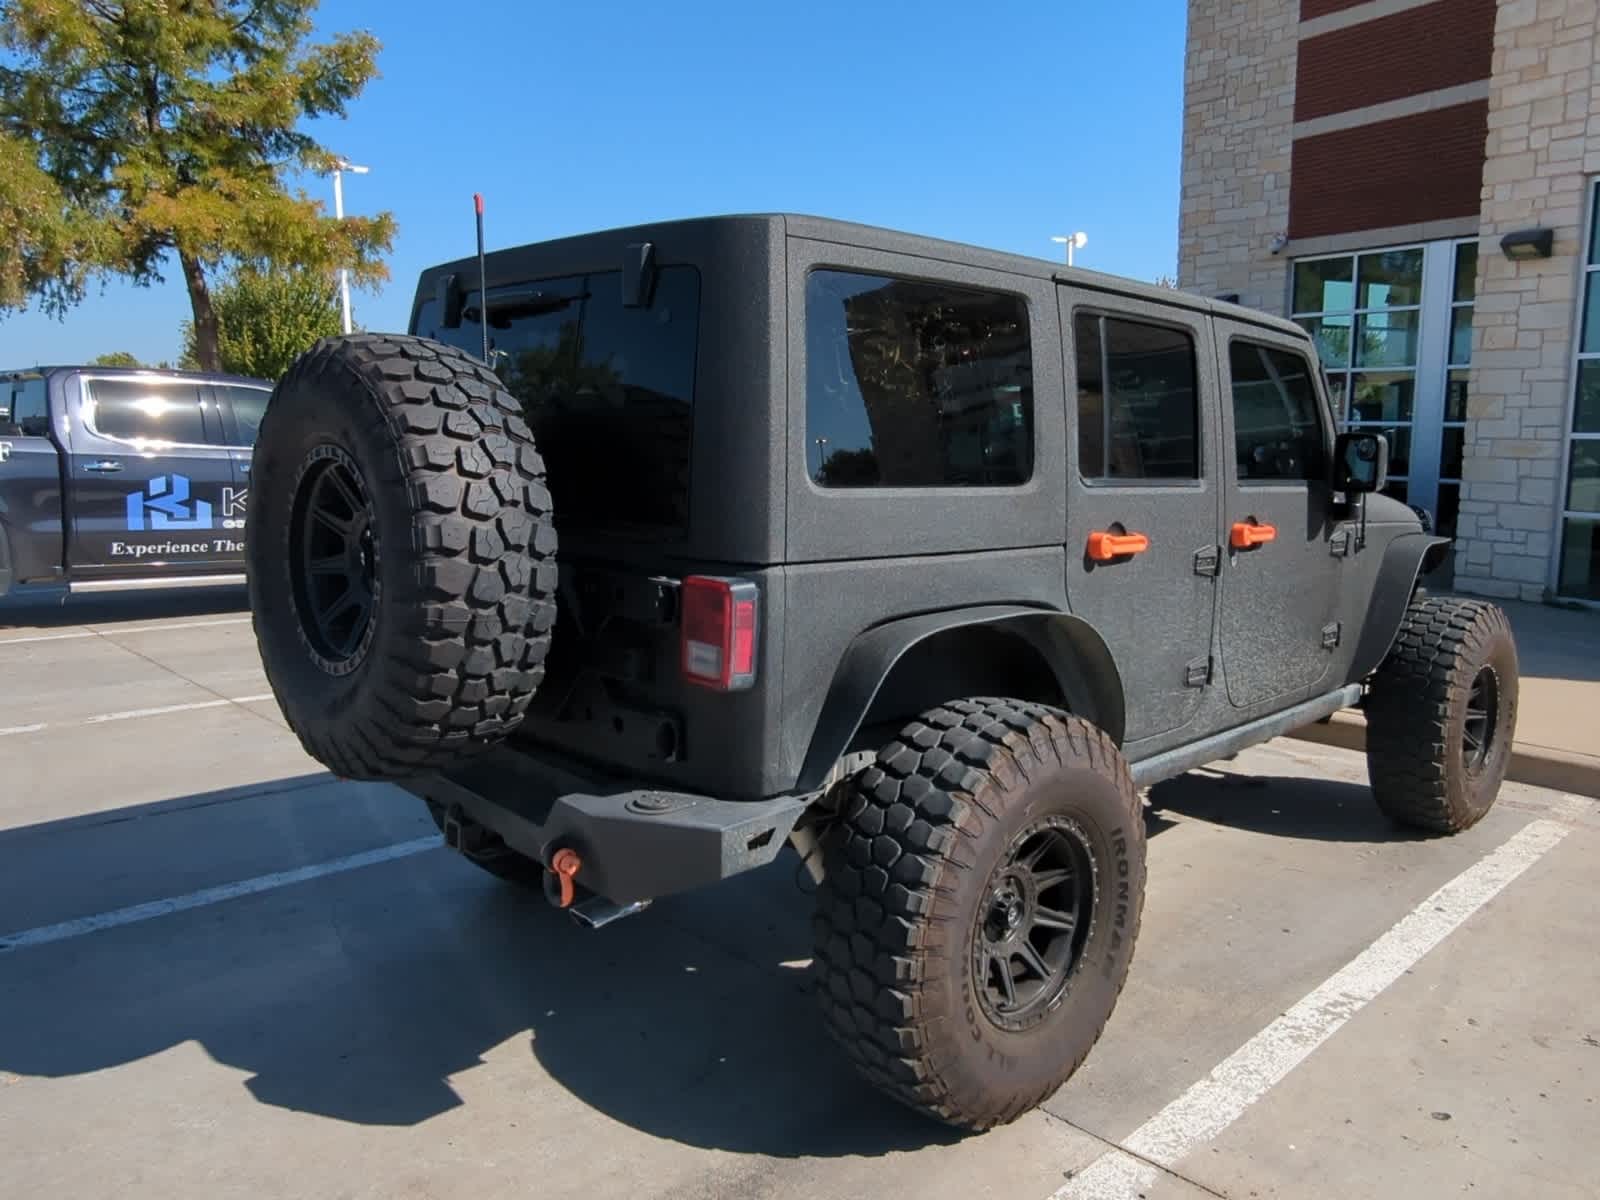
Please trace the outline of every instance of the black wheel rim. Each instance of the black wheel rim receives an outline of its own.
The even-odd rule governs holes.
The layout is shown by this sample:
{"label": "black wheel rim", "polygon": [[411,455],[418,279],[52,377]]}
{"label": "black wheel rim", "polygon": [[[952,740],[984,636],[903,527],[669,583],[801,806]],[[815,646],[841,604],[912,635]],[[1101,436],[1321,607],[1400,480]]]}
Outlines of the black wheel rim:
{"label": "black wheel rim", "polygon": [[378,591],[378,549],[369,492],[358,468],[348,456],[332,448],[322,448],[303,474],[297,491],[291,530],[291,562],[294,575],[294,593],[301,627],[314,652],[330,666],[350,666],[361,658],[370,631]]}
{"label": "black wheel rim", "polygon": [[1016,836],[990,877],[981,901],[973,937],[972,965],[976,992],[986,1016],[1000,1028],[1015,1031],[1034,1025],[1062,1001],[1092,927],[1096,892],[1093,856],[1084,830],[1067,817],[1048,817],[1029,826]]}
{"label": "black wheel rim", "polygon": [[1463,761],[1468,772],[1481,770],[1493,751],[1498,723],[1499,708],[1498,679],[1491,667],[1485,666],[1475,676],[1469,689],[1464,716],[1462,746]]}

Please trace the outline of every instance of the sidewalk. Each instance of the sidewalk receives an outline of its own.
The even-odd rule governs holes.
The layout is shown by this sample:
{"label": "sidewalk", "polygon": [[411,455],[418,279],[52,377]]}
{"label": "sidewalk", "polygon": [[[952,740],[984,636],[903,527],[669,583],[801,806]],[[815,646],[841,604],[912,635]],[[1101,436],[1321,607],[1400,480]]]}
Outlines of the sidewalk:
{"label": "sidewalk", "polygon": [[[1567,610],[1549,606],[1500,601],[1512,623],[1518,651],[1521,677],[1517,729],[1508,779],[1600,799],[1600,612]],[[1360,750],[1365,748],[1365,717],[1355,710],[1337,713],[1328,724],[1312,724],[1290,734],[1296,738]]]}

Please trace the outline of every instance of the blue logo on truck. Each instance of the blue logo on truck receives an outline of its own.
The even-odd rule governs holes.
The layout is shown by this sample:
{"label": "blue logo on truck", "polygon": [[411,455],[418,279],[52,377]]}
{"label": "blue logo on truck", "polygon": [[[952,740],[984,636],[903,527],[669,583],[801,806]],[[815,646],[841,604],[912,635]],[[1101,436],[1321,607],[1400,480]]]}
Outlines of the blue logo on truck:
{"label": "blue logo on truck", "polygon": [[151,478],[146,490],[129,493],[126,498],[127,529],[131,532],[177,530],[209,530],[213,528],[212,505],[204,500],[190,498],[191,480],[183,474],[173,474]]}

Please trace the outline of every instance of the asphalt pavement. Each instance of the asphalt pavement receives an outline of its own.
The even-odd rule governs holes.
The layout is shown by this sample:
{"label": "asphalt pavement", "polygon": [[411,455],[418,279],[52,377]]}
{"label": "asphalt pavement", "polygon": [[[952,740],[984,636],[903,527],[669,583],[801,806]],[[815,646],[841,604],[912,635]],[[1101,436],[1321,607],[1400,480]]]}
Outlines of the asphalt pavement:
{"label": "asphalt pavement", "polygon": [[1283,739],[1152,789],[1148,814],[1150,885],[1133,971],[1113,1021],[1082,1071],[1039,1111],[993,1133],[967,1138],[899,1109],[856,1080],[823,1035],[810,992],[808,904],[794,859],[593,932],[443,850],[420,803],[388,786],[337,782],[302,753],[272,704],[236,594],[0,612],[0,1153],[0,1195],[23,1197],[890,1197],[1287,1197],[1600,1196],[1600,803],[1514,783],[1481,825],[1454,839],[1416,838],[1391,828],[1373,808],[1357,753]]}

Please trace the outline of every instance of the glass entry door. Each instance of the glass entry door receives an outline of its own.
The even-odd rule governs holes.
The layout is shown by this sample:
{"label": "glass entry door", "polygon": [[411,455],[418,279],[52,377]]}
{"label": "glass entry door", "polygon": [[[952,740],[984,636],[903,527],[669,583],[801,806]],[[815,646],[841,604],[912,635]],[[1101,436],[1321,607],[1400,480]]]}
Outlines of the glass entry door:
{"label": "glass entry door", "polygon": [[1454,536],[1457,520],[1471,350],[1477,243],[1476,239],[1387,248],[1295,261],[1292,284],[1293,317],[1315,337],[1341,427],[1384,432],[1390,443],[1390,481],[1386,494],[1428,511],[1442,535]]}

